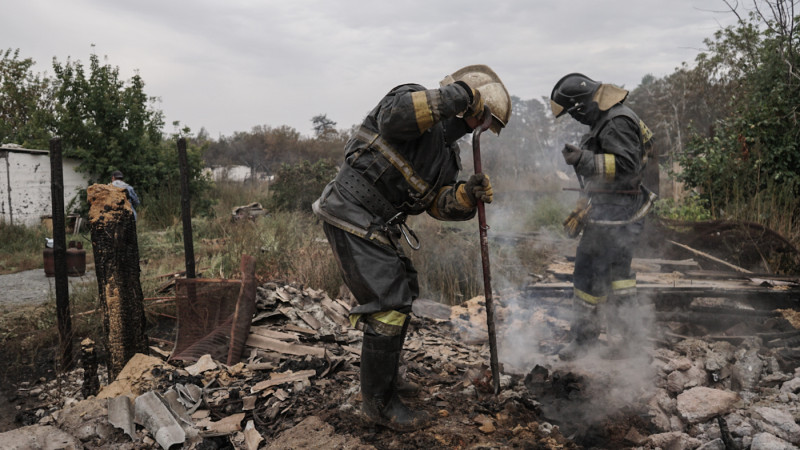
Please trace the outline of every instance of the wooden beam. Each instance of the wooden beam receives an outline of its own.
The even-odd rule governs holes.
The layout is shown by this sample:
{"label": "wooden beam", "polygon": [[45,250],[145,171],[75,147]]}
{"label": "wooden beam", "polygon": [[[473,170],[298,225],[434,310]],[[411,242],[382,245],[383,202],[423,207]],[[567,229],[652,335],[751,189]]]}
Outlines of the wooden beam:
{"label": "wooden beam", "polygon": [[738,272],[750,274],[752,272],[740,267],[722,260],[711,255],[692,248],[688,246],[671,240],[666,241],[670,243],[693,253],[697,255],[718,263],[722,264]]}

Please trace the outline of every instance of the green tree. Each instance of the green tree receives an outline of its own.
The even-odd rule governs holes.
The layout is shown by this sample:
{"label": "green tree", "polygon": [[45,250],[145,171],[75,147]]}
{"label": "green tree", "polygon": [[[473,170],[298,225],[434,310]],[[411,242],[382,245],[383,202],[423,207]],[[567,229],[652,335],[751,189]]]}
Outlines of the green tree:
{"label": "green tree", "polygon": [[[181,128],[179,122],[173,122],[176,132],[167,138],[162,131],[164,126],[163,113],[152,106],[157,100],[144,92],[145,82],[138,73],[128,80],[122,80],[118,68],[101,62],[97,54],[91,54],[88,69],[79,61],[68,60],[62,64],[54,59],[54,130],[62,139],[66,155],[80,159],[79,169],[88,175],[90,183],[108,183],[111,171],[122,170],[128,182],[135,186],[145,208],[149,202],[170,205],[163,197],[173,197],[180,187],[176,141],[178,137],[187,137],[189,144],[187,150],[190,167],[190,187],[193,197],[193,211],[204,209],[201,195],[209,184],[202,176],[202,152],[208,144],[195,142],[191,137],[191,129]],[[159,216],[180,211],[166,208],[157,212]]]}
{"label": "green tree", "polygon": [[8,49],[4,52],[0,51],[0,143],[15,143],[27,148],[35,148],[46,149],[50,138],[50,131],[49,126],[52,122],[52,93],[50,81],[46,76],[34,73],[31,68],[35,63],[31,58],[19,59],[19,49],[15,50]]}
{"label": "green tree", "polygon": [[800,194],[800,131],[798,125],[798,108],[800,104],[800,74],[796,69],[800,61],[798,57],[797,18],[792,14],[793,2],[786,0],[755,2],[755,9],[744,18],[732,7],[739,20],[737,25],[718,31],[712,39],[707,40],[708,51],[700,54],[696,59],[698,70],[705,74],[708,85],[724,88],[728,96],[727,114],[715,123],[709,136],[696,135],[689,141],[681,158],[681,164],[684,168],[681,178],[691,186],[700,187],[715,212],[721,211],[731,202],[749,199],[776,183],[793,188],[795,196]]}
{"label": "green tree", "polygon": [[323,159],[314,163],[304,160],[297,164],[283,164],[278,172],[272,189],[274,206],[284,210],[297,210],[310,211],[311,205],[319,196],[329,181],[335,177],[338,167]]}
{"label": "green tree", "polygon": [[332,133],[336,134],[336,122],[328,118],[326,114],[321,114],[315,116],[311,119],[316,138],[325,138]]}
{"label": "green tree", "polygon": [[137,190],[144,192],[151,191],[164,180],[165,163],[159,150],[162,140],[163,116],[161,112],[150,107],[150,103],[155,100],[144,93],[144,80],[137,74],[126,83],[120,76],[119,68],[100,63],[100,58],[95,54],[91,54],[88,75],[81,61],[69,61],[63,64],[53,60],[55,75],[55,130],[62,139],[66,155],[81,159],[79,169],[89,175],[91,182],[107,182],[108,175],[114,170],[123,170],[128,180],[135,181]]}

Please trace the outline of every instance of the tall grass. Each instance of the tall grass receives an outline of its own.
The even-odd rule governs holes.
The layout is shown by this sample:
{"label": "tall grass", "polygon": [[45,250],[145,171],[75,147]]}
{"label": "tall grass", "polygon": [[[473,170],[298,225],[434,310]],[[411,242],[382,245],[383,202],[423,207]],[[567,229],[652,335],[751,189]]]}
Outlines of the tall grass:
{"label": "tall grass", "polygon": [[0,274],[11,273],[43,267],[43,251],[46,237],[52,237],[52,233],[48,233],[47,229],[43,226],[29,227],[22,225],[10,224],[4,221],[0,221]]}
{"label": "tall grass", "polygon": [[757,223],[778,233],[789,240],[796,248],[800,248],[800,199],[795,194],[798,190],[796,183],[779,183],[769,182],[766,188],[754,194],[745,193],[735,189],[732,198],[728,200],[724,215],[728,219]]}

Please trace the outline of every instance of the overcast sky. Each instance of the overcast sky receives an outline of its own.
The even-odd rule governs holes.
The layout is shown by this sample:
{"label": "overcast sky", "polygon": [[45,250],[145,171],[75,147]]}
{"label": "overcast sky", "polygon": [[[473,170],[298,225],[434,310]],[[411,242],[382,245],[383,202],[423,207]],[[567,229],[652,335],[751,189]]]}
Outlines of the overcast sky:
{"label": "overcast sky", "polygon": [[52,58],[62,63],[71,58],[87,65],[92,51],[107,60],[128,81],[137,71],[146,83],[144,92],[161,100],[154,106],[166,113],[166,132],[174,131],[170,123],[176,119],[196,133],[203,127],[215,138],[258,125],[292,126],[305,135],[311,135],[311,117],[324,113],[343,130],[358,122],[392,86],[412,81],[433,88],[447,74],[469,64],[487,64],[496,71],[512,94],[525,100],[549,95],[554,83],[567,72],[582,72],[597,80],[635,88],[644,75],[666,76],[684,61],[691,64],[707,38],[722,27],[735,23],[735,18],[722,0],[548,0],[467,1],[439,0],[367,1],[355,0],[0,0],[4,11],[0,18],[1,49],[20,49],[20,57],[36,60],[34,71],[52,75]]}

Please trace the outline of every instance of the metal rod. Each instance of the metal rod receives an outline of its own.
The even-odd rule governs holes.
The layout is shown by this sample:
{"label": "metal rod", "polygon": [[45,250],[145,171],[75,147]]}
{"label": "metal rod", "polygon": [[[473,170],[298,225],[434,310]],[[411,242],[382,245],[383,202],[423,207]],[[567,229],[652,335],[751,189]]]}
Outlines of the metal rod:
{"label": "metal rod", "polygon": [[[487,228],[484,203],[478,198],[477,204],[483,273],[485,300],[487,316],[487,324],[490,352],[490,365],[492,376],[493,389],[496,396],[500,391],[500,380],[498,356],[494,318],[494,308],[492,294],[487,232]],[[483,121],[473,132],[473,156],[475,173],[482,173],[480,149],[480,135],[489,128],[492,118],[490,110],[486,105],[483,115]]]}

